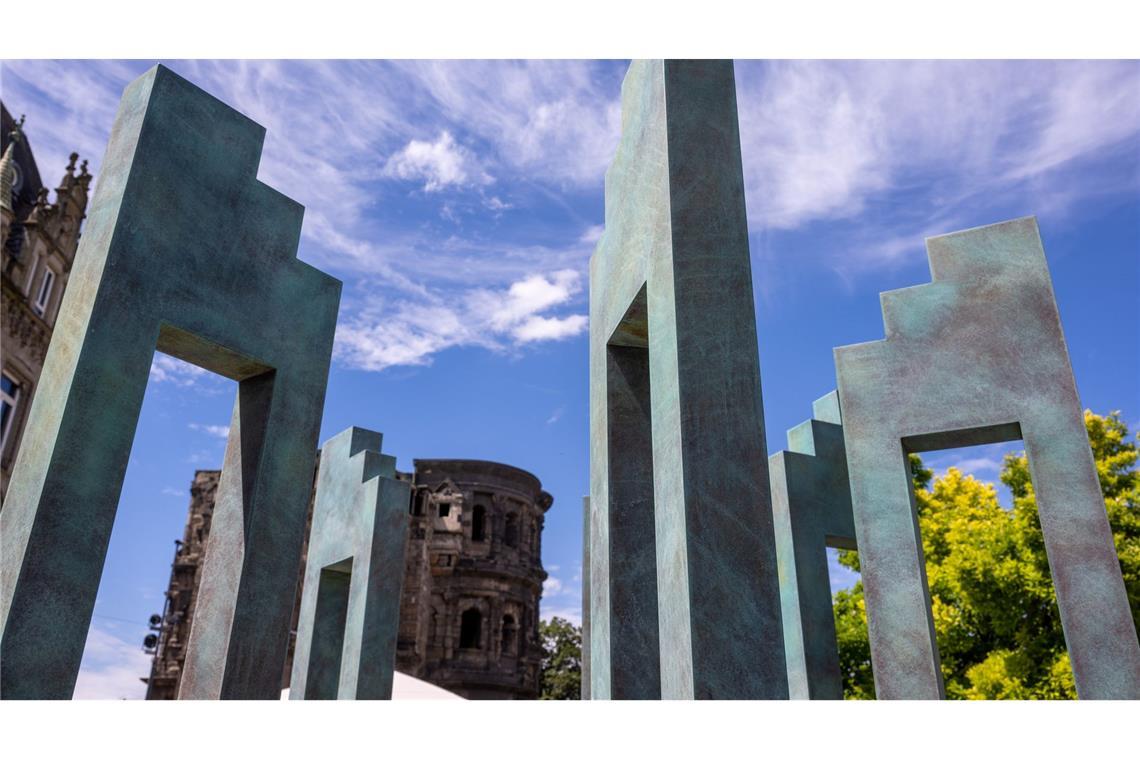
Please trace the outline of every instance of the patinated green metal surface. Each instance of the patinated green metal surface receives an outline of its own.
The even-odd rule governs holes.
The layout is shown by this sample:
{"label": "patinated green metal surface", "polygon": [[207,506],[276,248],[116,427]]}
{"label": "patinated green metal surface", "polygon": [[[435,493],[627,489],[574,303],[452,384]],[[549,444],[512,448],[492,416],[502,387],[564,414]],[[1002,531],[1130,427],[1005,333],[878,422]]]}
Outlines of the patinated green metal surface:
{"label": "patinated green metal surface", "polygon": [[590,502],[589,497],[583,497],[583,548],[581,577],[582,599],[581,656],[580,697],[583,701],[591,699],[590,688],[590,548],[589,528]]}
{"label": "patinated green metal surface", "polygon": [[149,371],[156,348],[239,382],[180,696],[278,699],[280,684],[340,290],[340,282],[295,259],[303,207],[256,180],[264,129],[160,65],[128,86],[122,100],[33,405],[0,522],[2,638],[0,645],[0,692],[4,698],[66,698],[72,695]]}
{"label": "patinated green metal surface", "polygon": [[826,548],[856,549],[855,536],[838,395],[834,391],[813,403],[813,418],[787,431],[789,449],[770,456],[772,498],[790,698],[796,699],[842,699],[843,695]]}
{"label": "patinated green metal surface", "polygon": [[591,694],[595,698],[787,698],[787,685],[763,424],[757,344],[733,69],[730,61],[636,61],[630,67],[622,87],[623,132],[617,155],[606,177],[606,230],[590,265],[591,424],[590,613]]}
{"label": "patinated green metal surface", "polygon": [[1082,698],[1140,699],[1140,651],[1097,477],[1036,220],[1030,217],[927,239],[933,283],[881,294],[886,340],[836,348],[835,355],[855,521],[866,601],[876,691],[880,698],[938,698],[944,693],[906,453],[1023,438],[1078,695]]}
{"label": "patinated green metal surface", "polygon": [[380,454],[382,434],[352,426],[330,440],[322,447],[290,688],[290,699],[391,699],[410,502],[410,484],[395,478],[395,458]]}

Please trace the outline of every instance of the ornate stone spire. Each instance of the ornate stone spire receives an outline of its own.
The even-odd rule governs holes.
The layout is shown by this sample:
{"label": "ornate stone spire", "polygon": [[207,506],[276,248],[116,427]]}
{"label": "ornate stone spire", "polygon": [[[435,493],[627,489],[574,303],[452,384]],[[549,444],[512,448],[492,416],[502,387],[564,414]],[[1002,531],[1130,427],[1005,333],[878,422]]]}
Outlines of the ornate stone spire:
{"label": "ornate stone spire", "polygon": [[46,218],[52,210],[52,205],[49,201],[49,192],[47,188],[41,187],[38,192],[36,201],[31,212],[25,221],[25,225],[35,225],[45,221]]}
{"label": "ornate stone spire", "polygon": [[15,175],[14,151],[16,145],[22,137],[22,128],[26,117],[22,114],[10,134],[10,142],[0,161],[0,207],[9,211],[13,211],[12,198],[12,191]]}

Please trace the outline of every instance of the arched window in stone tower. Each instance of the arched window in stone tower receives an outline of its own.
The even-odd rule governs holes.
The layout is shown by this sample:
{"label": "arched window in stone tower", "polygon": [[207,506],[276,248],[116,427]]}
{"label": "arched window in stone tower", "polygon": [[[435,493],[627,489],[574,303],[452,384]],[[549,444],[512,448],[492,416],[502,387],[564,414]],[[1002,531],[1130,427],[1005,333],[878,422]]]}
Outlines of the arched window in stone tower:
{"label": "arched window in stone tower", "polygon": [[480,648],[482,617],[478,609],[472,608],[463,612],[461,617],[460,648],[469,649],[476,649]]}
{"label": "arched window in stone tower", "polygon": [[486,540],[486,512],[484,506],[480,505],[476,505],[473,510],[472,523],[472,540],[481,542]]}
{"label": "arched window in stone tower", "polygon": [[509,513],[506,517],[504,535],[504,541],[506,545],[513,548],[517,547],[519,532],[517,515]]}
{"label": "arched window in stone tower", "polygon": [[502,633],[501,654],[505,656],[514,656],[516,652],[517,628],[513,615],[505,615],[502,620]]}
{"label": "arched window in stone tower", "polygon": [[424,506],[427,499],[427,492],[423,490],[418,489],[413,492],[411,508],[411,514],[414,516],[423,516],[424,512]]}

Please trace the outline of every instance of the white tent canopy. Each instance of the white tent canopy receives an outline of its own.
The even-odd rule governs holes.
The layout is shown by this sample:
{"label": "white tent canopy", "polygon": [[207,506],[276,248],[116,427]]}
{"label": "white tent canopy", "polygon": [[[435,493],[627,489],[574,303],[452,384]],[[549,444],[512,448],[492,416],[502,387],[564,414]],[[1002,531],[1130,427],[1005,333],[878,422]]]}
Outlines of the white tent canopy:
{"label": "white tent canopy", "polygon": [[[453,693],[435,685],[397,671],[394,675],[392,700],[462,700],[463,698]],[[285,700],[289,699],[290,689],[283,689],[281,698]]]}

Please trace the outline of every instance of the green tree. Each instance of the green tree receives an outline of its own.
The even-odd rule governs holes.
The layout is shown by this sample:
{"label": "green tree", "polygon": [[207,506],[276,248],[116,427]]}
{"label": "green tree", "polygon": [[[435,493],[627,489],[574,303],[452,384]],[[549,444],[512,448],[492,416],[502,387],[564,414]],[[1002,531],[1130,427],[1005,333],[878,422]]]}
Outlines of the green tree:
{"label": "green tree", "polygon": [[553,617],[550,621],[540,620],[539,630],[543,653],[541,665],[541,683],[540,700],[580,700],[581,668],[581,628],[560,617]]}
{"label": "green tree", "polygon": [[[1013,493],[1013,509],[1002,509],[993,486],[953,468],[936,480],[915,455],[911,457],[916,503],[931,595],[934,624],[947,696],[958,699],[1042,699],[1075,698],[1076,694],[1062,630],[1025,453],[1006,455],[1000,477]],[[1104,417],[1086,410],[1085,421],[1134,619],[1140,628],[1140,472],[1137,468],[1138,449],[1117,411]],[[874,698],[862,581],[835,595],[836,626],[845,695],[853,699]],[[840,563],[858,571],[857,552],[840,552]]]}

